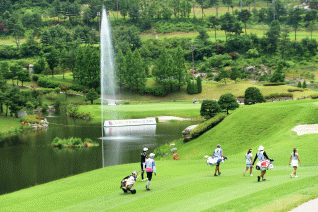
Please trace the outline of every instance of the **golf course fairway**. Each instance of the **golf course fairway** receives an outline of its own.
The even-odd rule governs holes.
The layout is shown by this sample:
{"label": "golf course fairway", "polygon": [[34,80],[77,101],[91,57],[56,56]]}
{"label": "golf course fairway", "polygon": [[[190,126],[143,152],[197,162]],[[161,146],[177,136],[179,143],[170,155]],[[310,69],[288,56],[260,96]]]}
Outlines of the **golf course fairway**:
{"label": "golf course fairway", "polygon": [[[300,100],[260,104],[249,106],[243,105],[226,118],[218,125],[198,138],[186,143],[178,141],[176,145],[180,160],[172,160],[172,154],[165,158],[155,157],[157,169],[157,176],[153,176],[150,186],[151,191],[146,191],[145,187],[147,182],[142,182],[140,177],[135,184],[136,194],[125,194],[120,188],[120,181],[135,170],[140,171],[140,163],[134,163],[107,167],[11,193],[0,196],[0,211],[142,211],[288,211],[300,204],[314,198],[318,197],[318,160],[317,153],[318,143],[317,134],[308,134],[299,136],[290,129],[301,124],[318,124],[318,101],[312,100]],[[254,169],[252,177],[242,175],[245,168],[245,154],[250,147],[254,158],[259,145],[263,145],[268,156],[274,159],[274,169],[267,171],[264,182],[257,182],[257,177],[260,172]],[[221,175],[214,178],[214,167],[207,165],[203,156],[212,154],[217,144],[221,144],[224,153],[229,159],[220,165]],[[298,148],[301,164],[297,170],[298,178],[290,178],[292,167],[287,167],[290,155],[294,147]],[[165,151],[168,145],[164,145],[161,151]]]}

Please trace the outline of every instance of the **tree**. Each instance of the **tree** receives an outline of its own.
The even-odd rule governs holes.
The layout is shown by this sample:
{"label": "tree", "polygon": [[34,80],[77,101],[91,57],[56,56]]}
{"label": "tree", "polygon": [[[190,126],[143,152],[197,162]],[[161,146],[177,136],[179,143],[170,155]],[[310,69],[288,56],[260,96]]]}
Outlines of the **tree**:
{"label": "tree", "polygon": [[209,43],[209,35],[208,35],[206,30],[203,28],[199,28],[198,30],[199,34],[196,38],[197,42],[203,46],[209,45],[210,41]]}
{"label": "tree", "polygon": [[290,44],[289,33],[289,29],[286,27],[282,29],[281,38],[279,39],[279,43],[277,44],[279,44],[278,48],[281,53],[281,59],[284,59],[284,55],[287,49],[288,51]]}
{"label": "tree", "polygon": [[19,49],[20,41],[20,39],[24,36],[25,30],[21,22],[19,20],[14,26],[12,31],[12,35],[13,35],[16,41],[17,47],[17,49]]}
{"label": "tree", "polygon": [[124,17],[124,21],[128,13],[128,0],[119,0],[119,2],[120,14]]}
{"label": "tree", "polygon": [[288,18],[287,20],[287,24],[291,25],[294,28],[295,32],[295,42],[296,40],[296,32],[299,27],[300,23],[302,20],[302,11],[301,9],[297,7],[297,8],[289,10]]}
{"label": "tree", "polygon": [[308,10],[307,12],[306,10],[306,15],[304,19],[305,22],[307,22],[307,26],[310,26],[311,28],[311,41],[312,39],[312,34],[314,23],[317,18],[317,10]]}
{"label": "tree", "polygon": [[124,75],[126,71],[125,60],[125,58],[121,50],[119,50],[116,57],[116,78],[117,86],[118,84],[120,91],[124,85]]}
{"label": "tree", "polygon": [[[12,82],[14,85],[13,80],[17,78],[17,74],[24,69],[23,68],[21,65],[20,65],[16,63],[14,65],[13,63],[10,67],[10,79],[12,79]],[[17,80],[17,84],[18,86],[18,82]]]}
{"label": "tree", "polygon": [[59,62],[59,51],[55,48],[51,48],[50,52],[46,53],[45,56],[47,62],[51,71],[52,75],[52,78],[54,73],[54,68],[58,66]]}
{"label": "tree", "polygon": [[132,57],[134,62],[133,65],[132,69],[134,70],[132,76],[133,88],[138,92],[144,88],[146,84],[147,80],[143,63],[143,59],[141,57],[138,49],[136,49],[133,53]]}
{"label": "tree", "polygon": [[219,25],[219,21],[217,17],[213,16],[210,16],[209,19],[208,18],[210,24],[208,25],[212,28],[214,28],[215,32],[215,36],[216,50],[217,48],[217,41],[216,36],[217,26]]}
{"label": "tree", "polygon": [[98,95],[94,88],[93,88],[91,89],[90,89],[86,95],[85,100],[87,101],[91,101],[91,104],[93,104],[93,101],[97,99],[98,99]]}
{"label": "tree", "polygon": [[174,55],[174,59],[173,59],[175,67],[173,75],[174,75],[174,77],[178,82],[177,86],[179,87],[179,90],[181,90],[181,88],[186,82],[186,69],[185,64],[184,53],[181,47],[182,46],[178,46],[178,47]]}
{"label": "tree", "polygon": [[230,75],[230,79],[235,80],[235,83],[237,83],[236,79],[239,78],[241,78],[241,72],[238,67],[232,67]]}
{"label": "tree", "polygon": [[196,80],[197,82],[197,87],[198,93],[201,93],[202,91],[202,80],[200,76],[198,76]]}
{"label": "tree", "polygon": [[246,9],[243,9],[239,14],[240,21],[242,21],[244,23],[245,27],[245,35],[246,33],[246,25],[248,21],[252,15],[251,12]]}
{"label": "tree", "polygon": [[221,113],[221,109],[217,101],[213,100],[203,100],[202,105],[201,103],[200,115],[204,117],[205,119],[209,119],[213,117],[219,113],[220,111]]}
{"label": "tree", "polygon": [[263,42],[263,49],[267,52],[274,53],[277,49],[278,44],[280,36],[280,30],[281,32],[279,21],[275,20],[277,21],[272,21],[269,29],[266,33],[265,41],[264,39]]}
{"label": "tree", "polygon": [[304,79],[302,87],[305,88],[307,88],[307,85],[305,80]]}
{"label": "tree", "polygon": [[247,105],[258,103],[266,102],[265,98],[264,97],[261,93],[259,89],[255,87],[250,87],[246,89],[245,92],[244,104]]}
{"label": "tree", "polygon": [[7,90],[6,95],[7,99],[6,103],[7,107],[6,114],[7,117],[8,109],[10,109],[10,111],[11,117],[14,113],[17,119],[18,117],[18,113],[26,104],[26,100],[20,93],[20,91],[18,87],[15,86]]}
{"label": "tree", "polygon": [[226,83],[227,78],[231,77],[230,76],[228,71],[224,69],[223,69],[218,73],[220,80],[224,79],[225,85]]}
{"label": "tree", "polygon": [[194,0],[200,5],[202,12],[202,18],[203,20],[204,10],[205,9],[206,9],[210,7],[210,0]]}
{"label": "tree", "polygon": [[281,62],[279,62],[278,65],[277,69],[274,71],[273,75],[270,79],[270,82],[284,82],[285,80],[285,76],[282,71],[283,67],[283,63]]}
{"label": "tree", "polygon": [[302,88],[302,86],[301,81],[298,81],[298,85],[297,86],[298,88]]}
{"label": "tree", "polygon": [[132,53],[130,49],[128,49],[127,53],[126,51],[125,62],[126,62],[125,64],[126,70],[124,76],[124,81],[125,87],[129,89],[130,90],[132,90],[133,83],[132,78],[133,80],[132,76],[135,70],[133,68],[134,60],[133,62],[133,57]]}
{"label": "tree", "polygon": [[61,91],[63,91],[65,94],[66,99],[67,97],[67,91],[70,87],[71,85],[68,83],[61,83],[59,87],[60,87]]}
{"label": "tree", "polygon": [[227,115],[228,113],[229,115],[228,110],[234,110],[239,107],[239,104],[238,104],[236,99],[234,95],[230,93],[226,93],[226,94],[221,95],[220,99],[218,101],[219,106],[220,104],[221,109],[225,109],[227,111]]}
{"label": "tree", "polygon": [[28,70],[19,70],[21,71],[17,72],[17,79],[22,82],[22,86],[23,86],[23,82],[29,82],[31,81],[30,77],[29,72]]}
{"label": "tree", "polygon": [[128,12],[129,16],[132,20],[138,20],[140,14],[139,9],[140,11],[140,1],[138,0],[130,0],[129,3],[129,8]]}

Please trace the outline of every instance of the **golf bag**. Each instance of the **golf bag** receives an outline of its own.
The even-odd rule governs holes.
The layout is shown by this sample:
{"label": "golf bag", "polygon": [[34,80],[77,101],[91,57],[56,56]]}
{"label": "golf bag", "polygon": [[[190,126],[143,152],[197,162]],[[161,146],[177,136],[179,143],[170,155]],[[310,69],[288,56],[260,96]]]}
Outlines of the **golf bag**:
{"label": "golf bag", "polygon": [[207,165],[211,165],[212,166],[216,165],[221,162],[224,163],[225,158],[226,160],[228,159],[227,156],[225,156],[221,158],[215,157],[209,157],[207,160]]}
{"label": "golf bag", "polygon": [[129,191],[133,194],[137,193],[136,192],[135,188],[134,190],[133,187],[134,185],[137,177],[137,173],[139,172],[136,171],[130,175],[126,177],[121,181],[121,185],[120,187],[124,192],[125,193],[129,192]]}
{"label": "golf bag", "polygon": [[269,169],[273,169],[274,168],[273,164],[274,160],[272,159],[267,159],[264,161],[259,161],[256,165],[256,170],[264,171]]}

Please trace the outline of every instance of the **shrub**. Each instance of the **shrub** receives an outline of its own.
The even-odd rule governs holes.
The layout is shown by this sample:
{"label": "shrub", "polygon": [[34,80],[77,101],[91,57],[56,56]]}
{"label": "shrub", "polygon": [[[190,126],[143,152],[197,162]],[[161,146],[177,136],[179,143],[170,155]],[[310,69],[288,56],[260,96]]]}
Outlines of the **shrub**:
{"label": "shrub", "polygon": [[46,94],[50,93],[54,91],[54,89],[50,88],[39,88],[38,87],[37,92],[41,93]]}
{"label": "shrub", "polygon": [[56,87],[54,90],[55,93],[58,94],[62,91],[61,90],[59,87]]}
{"label": "shrub", "polygon": [[36,74],[33,74],[32,77],[32,81],[33,81],[37,82],[38,80],[41,76]]}
{"label": "shrub", "polygon": [[211,129],[221,122],[226,116],[226,114],[221,113],[223,114],[218,114],[218,115],[200,124],[195,128],[192,130],[190,135],[192,139],[193,139],[200,136],[201,135],[205,132]]}
{"label": "shrub", "polygon": [[283,82],[267,82],[262,84],[264,85],[262,86],[275,86],[284,85],[287,83]]}
{"label": "shrub", "polygon": [[318,94],[312,94],[311,97],[313,99],[318,99]]}
{"label": "shrub", "polygon": [[89,119],[91,118],[89,111],[88,113],[80,112],[78,111],[78,107],[77,107],[72,104],[70,104],[66,106],[66,111],[67,115],[74,118]]}
{"label": "shrub", "polygon": [[47,88],[55,88],[60,86],[60,83],[59,82],[55,82],[46,77],[40,77],[37,82],[39,86]]}
{"label": "shrub", "polygon": [[244,99],[245,97],[244,102],[245,105],[259,103],[266,102],[266,101],[264,97],[261,93],[259,89],[255,87],[250,87],[246,89]]}
{"label": "shrub", "polygon": [[156,96],[166,96],[167,95],[167,91],[163,88],[159,87],[154,87],[153,90],[153,95]]}
{"label": "shrub", "polygon": [[200,115],[207,119],[209,119],[213,117],[218,113],[221,112],[221,109],[217,101],[213,100],[203,100],[200,111]]}
{"label": "shrub", "polygon": [[85,90],[86,89],[85,86],[77,84],[72,84],[69,89],[76,91],[80,91],[81,92]]}
{"label": "shrub", "polygon": [[84,139],[84,143],[81,138],[71,137],[67,139],[61,139],[57,137],[55,137],[52,142],[52,146],[61,148],[64,147],[75,147],[79,148],[84,147],[99,146],[99,144],[92,141],[91,139],[87,138]]}
{"label": "shrub", "polygon": [[21,118],[21,122],[33,124],[42,122],[41,121],[40,116],[38,115],[27,115]]}
{"label": "shrub", "polygon": [[50,93],[45,95],[45,98],[49,100],[53,101],[57,99],[57,94],[52,92]]}
{"label": "shrub", "polygon": [[45,103],[42,107],[42,112],[46,112],[48,109],[48,105]]}
{"label": "shrub", "polygon": [[301,88],[292,88],[287,90],[289,91],[287,92],[293,92],[298,91],[302,92],[305,90]]}
{"label": "shrub", "polygon": [[268,95],[267,96],[266,94],[265,99],[271,99],[275,98],[286,97],[293,98],[293,94],[289,93],[273,93]]}

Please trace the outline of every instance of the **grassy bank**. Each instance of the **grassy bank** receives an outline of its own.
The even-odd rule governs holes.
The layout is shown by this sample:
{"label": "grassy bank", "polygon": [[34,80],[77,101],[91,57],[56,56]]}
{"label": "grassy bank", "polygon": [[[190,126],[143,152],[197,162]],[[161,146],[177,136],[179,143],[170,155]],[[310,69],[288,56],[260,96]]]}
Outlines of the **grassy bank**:
{"label": "grassy bank", "polygon": [[[128,119],[141,118],[161,116],[177,116],[185,118],[191,118],[196,119],[200,118],[200,110],[201,104],[194,104],[190,102],[161,102],[159,103],[140,104],[130,105],[104,106],[104,120],[111,119]],[[101,105],[84,105],[79,108],[79,112],[89,112],[92,116],[92,122],[101,122]]]}
{"label": "grassy bank", "polygon": [[20,119],[14,117],[8,116],[7,117],[2,115],[0,115],[0,132],[4,133],[10,131],[14,130],[15,128],[19,128],[21,126]]}
{"label": "grassy bank", "polygon": [[[317,141],[317,134],[299,136],[290,129],[299,124],[312,124],[318,122],[318,102],[311,100],[280,102],[241,107],[214,128],[198,138],[178,147],[179,160],[174,162],[171,158],[163,160],[156,158],[157,164],[157,176],[153,177],[151,184],[152,191],[145,191],[145,183],[139,178],[136,183],[137,194],[124,194],[119,187],[119,182],[134,170],[141,168],[138,163],[108,167],[26,189],[0,196],[0,211],[126,211],[130,210],[161,211],[281,211],[287,211],[308,200],[318,196],[317,171],[317,164],[318,160],[315,156]],[[275,159],[274,169],[267,172],[266,177],[267,181],[258,183],[255,177],[260,173],[254,169],[254,177],[242,177],[245,165],[244,156],[248,148],[252,147],[254,156],[259,145],[264,145],[266,151],[270,157]],[[218,177],[213,177],[215,167],[207,166],[202,156],[211,154],[218,143],[222,144],[223,152],[230,158],[221,167],[222,175]],[[293,147],[299,148],[299,153],[302,163],[297,172],[299,177],[291,179],[289,175],[292,171],[290,166],[285,170]]]}

